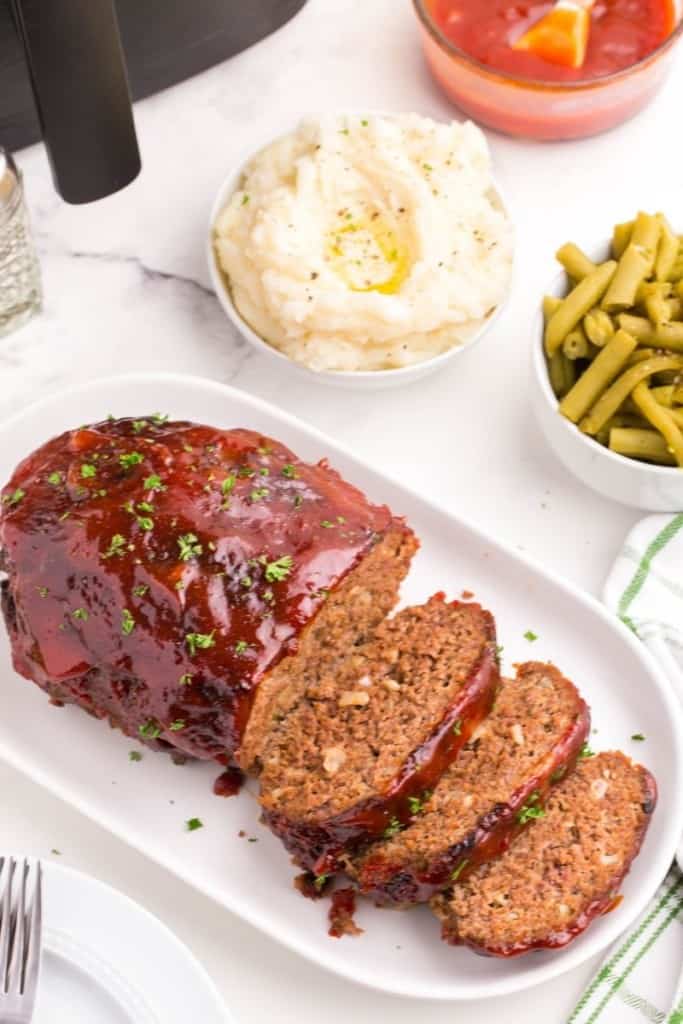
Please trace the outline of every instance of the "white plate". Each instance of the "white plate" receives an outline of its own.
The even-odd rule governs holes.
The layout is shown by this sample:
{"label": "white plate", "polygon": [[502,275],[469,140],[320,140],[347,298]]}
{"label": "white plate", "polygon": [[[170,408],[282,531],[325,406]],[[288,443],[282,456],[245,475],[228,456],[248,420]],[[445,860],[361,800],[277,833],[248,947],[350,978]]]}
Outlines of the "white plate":
{"label": "white plate", "polygon": [[[660,802],[642,853],[625,884],[623,903],[564,952],[546,952],[504,963],[441,944],[436,919],[424,908],[400,915],[364,906],[357,918],[366,931],[362,938],[334,940],[326,936],[326,905],[305,900],[292,888],[293,867],[279,843],[258,822],[257,806],[248,794],[224,801],[213,796],[210,787],[219,770],[205,763],[176,767],[167,757],[146,752],[142,763],[129,762],[128,751],[136,744],[73,708],[53,709],[39,689],[12,674],[5,637],[0,640],[0,755],[101,824],[259,928],[316,963],[350,979],[384,991],[423,998],[470,999],[498,996],[556,977],[607,947],[640,913],[668,868],[683,827],[683,752],[680,710],[659,670],[636,639],[598,603],[471,526],[379,474],[331,440],[256,398],[210,381],[176,375],[133,375],[102,380],[35,405],[0,428],[0,481],[6,479],[17,460],[50,437],[66,429],[113,414],[142,416],[156,410],[220,427],[243,426],[277,437],[307,460],[328,456],[335,467],[372,497],[406,516],[424,543],[404,592],[405,600],[420,601],[441,588],[456,596],[467,588],[495,613],[506,666],[530,658],[555,660],[580,687],[594,711],[594,748],[618,747],[643,760],[659,780]],[[198,815],[205,828],[188,834],[182,823]],[[534,644],[523,638],[528,629],[539,635]],[[646,743],[631,742],[633,733],[644,733]],[[242,829],[258,843],[237,836]]]}
{"label": "white plate", "polygon": [[179,940],[157,919],[120,892],[92,878],[50,862],[44,862],[44,950],[39,992],[33,1024],[187,1024],[190,1019],[206,1024],[231,1024],[218,994],[204,970]]}

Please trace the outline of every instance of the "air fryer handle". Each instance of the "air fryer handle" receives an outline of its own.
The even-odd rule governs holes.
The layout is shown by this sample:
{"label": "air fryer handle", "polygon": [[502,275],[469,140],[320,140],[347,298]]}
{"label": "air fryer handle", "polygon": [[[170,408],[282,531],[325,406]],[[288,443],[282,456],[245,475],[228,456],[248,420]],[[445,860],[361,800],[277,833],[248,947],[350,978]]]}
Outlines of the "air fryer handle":
{"label": "air fryer handle", "polygon": [[131,182],[138,174],[141,166],[122,47],[113,0],[12,0],[18,31],[25,50],[36,104],[56,187],[68,203],[86,203],[113,193]]}

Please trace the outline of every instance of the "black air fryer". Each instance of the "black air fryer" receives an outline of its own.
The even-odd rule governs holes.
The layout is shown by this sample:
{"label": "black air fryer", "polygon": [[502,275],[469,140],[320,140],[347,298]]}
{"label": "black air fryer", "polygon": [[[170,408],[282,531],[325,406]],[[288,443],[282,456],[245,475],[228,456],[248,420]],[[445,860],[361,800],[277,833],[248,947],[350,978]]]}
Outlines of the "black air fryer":
{"label": "black air fryer", "polygon": [[135,178],[141,167],[129,98],[140,99],[187,78],[243,50],[282,26],[303,6],[306,0],[0,0],[0,144],[13,150],[44,138],[58,191],[70,203],[89,202],[120,189]]}

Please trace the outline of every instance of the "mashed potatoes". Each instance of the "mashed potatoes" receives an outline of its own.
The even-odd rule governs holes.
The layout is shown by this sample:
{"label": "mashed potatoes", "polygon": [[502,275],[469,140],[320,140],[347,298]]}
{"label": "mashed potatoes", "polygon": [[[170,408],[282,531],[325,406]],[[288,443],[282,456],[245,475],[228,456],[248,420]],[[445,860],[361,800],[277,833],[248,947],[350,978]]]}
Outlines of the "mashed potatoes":
{"label": "mashed potatoes", "polygon": [[339,116],[306,121],[294,132],[261,151],[247,166],[240,187],[215,222],[215,246],[218,263],[226,276],[237,311],[259,336],[292,359],[316,370],[382,370],[418,363],[465,342],[507,296],[512,262],[512,229],[493,188],[486,139],[474,124],[440,124],[413,114],[391,117]]}

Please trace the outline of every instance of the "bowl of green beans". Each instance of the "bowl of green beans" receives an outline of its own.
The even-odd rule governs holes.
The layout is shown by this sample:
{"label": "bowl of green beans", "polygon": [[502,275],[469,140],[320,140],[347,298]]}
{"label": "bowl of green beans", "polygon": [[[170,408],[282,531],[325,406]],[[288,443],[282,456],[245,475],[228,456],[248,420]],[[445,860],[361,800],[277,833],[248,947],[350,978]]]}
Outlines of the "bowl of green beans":
{"label": "bowl of green beans", "polygon": [[532,390],[535,415],[554,453],[579,479],[603,495],[624,504],[653,511],[680,511],[683,507],[683,235],[677,235],[663,214],[640,213],[631,221],[616,225],[610,240],[585,252],[573,242],[562,246],[556,255],[562,269],[548,290],[534,324],[533,371],[537,386]]}

